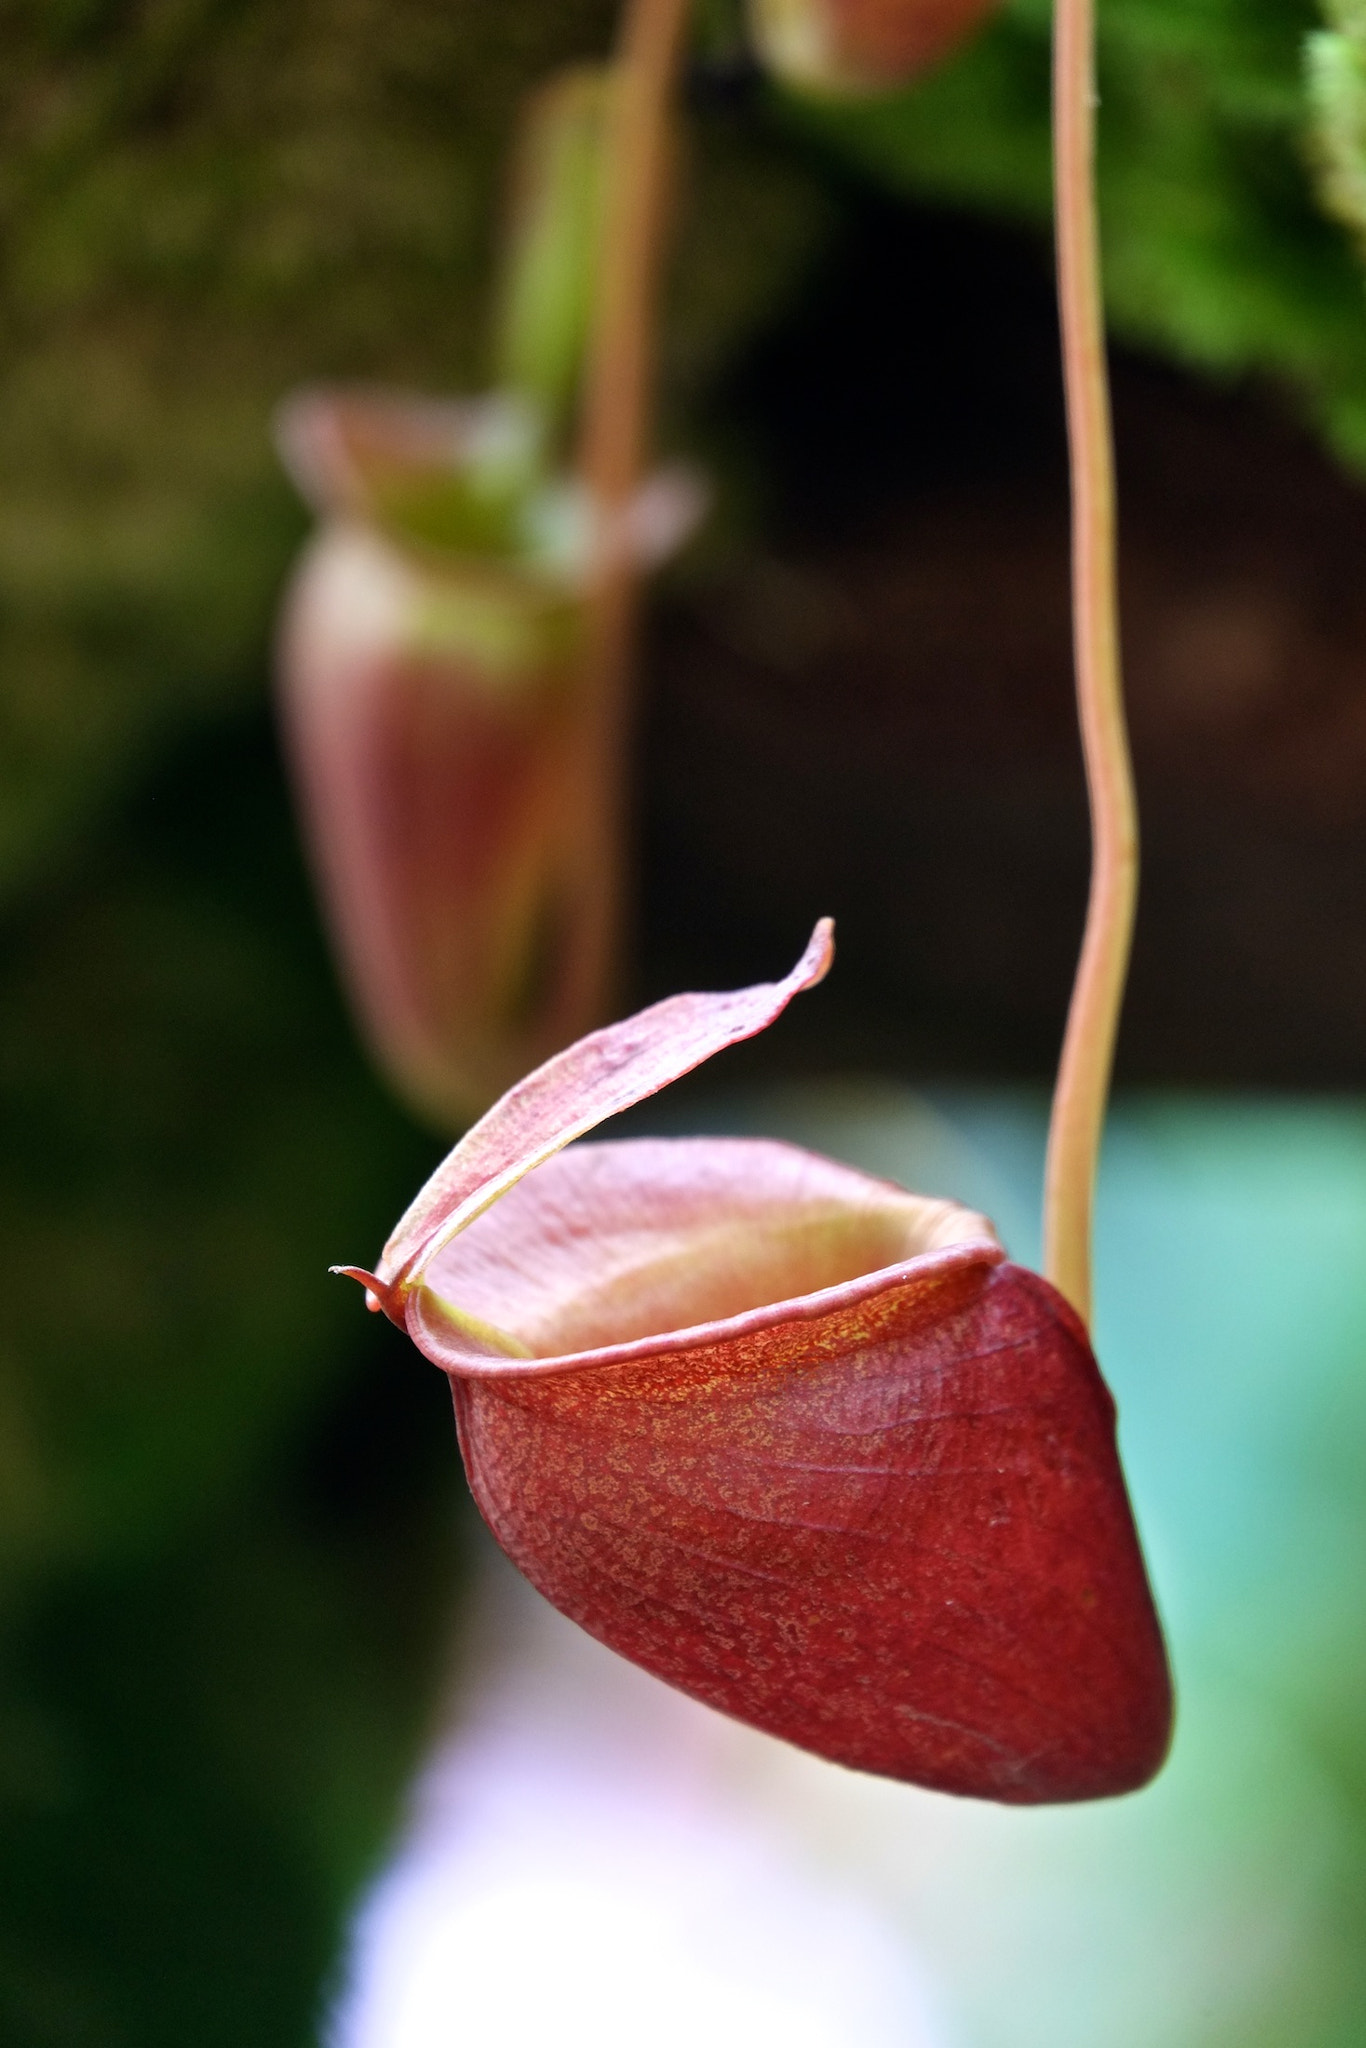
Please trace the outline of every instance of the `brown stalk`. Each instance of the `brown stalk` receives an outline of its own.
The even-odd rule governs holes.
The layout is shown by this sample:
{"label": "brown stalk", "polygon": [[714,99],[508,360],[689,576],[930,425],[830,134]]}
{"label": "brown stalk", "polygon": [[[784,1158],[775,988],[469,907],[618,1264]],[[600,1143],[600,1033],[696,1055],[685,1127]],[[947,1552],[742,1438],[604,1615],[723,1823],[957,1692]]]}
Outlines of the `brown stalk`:
{"label": "brown stalk", "polygon": [[1045,1179],[1045,1274],[1090,1322],[1092,1218],[1096,1172],[1132,935],[1138,880],[1138,821],[1123,708],[1116,580],[1115,486],[1094,181],[1094,0],[1055,0],[1053,87],[1054,177],[1059,302],[1072,487],[1072,586],[1076,686],[1091,815],[1092,873],[1085,928],[1053,1100]]}
{"label": "brown stalk", "polygon": [[601,538],[590,591],[587,661],[592,707],[579,774],[580,829],[595,850],[601,909],[596,962],[584,961],[585,971],[599,979],[615,945],[621,916],[625,743],[636,620],[637,571],[626,529],[628,510],[643,469],[655,357],[657,280],[670,165],[670,103],[690,0],[626,0],[616,59],[606,167],[603,248],[589,348],[580,450],[580,474],[589,490]]}

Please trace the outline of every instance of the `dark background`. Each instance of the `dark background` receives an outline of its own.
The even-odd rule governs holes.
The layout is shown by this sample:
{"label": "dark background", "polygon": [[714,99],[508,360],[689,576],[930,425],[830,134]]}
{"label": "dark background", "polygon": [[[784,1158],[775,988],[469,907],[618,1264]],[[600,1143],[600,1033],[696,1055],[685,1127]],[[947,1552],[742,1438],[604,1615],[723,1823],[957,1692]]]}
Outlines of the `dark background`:
{"label": "dark background", "polygon": [[[366,1068],[341,1005],[305,881],[267,705],[271,611],[305,522],[269,454],[269,407],[301,377],[359,373],[440,389],[478,384],[499,155],[519,92],[559,61],[605,44],[605,7],[71,4],[14,7],[0,26],[5,69],[0,424],[0,886],[4,975],[0,1031],[0,2036],[16,2048],[270,2047],[309,2040],[345,1905],[379,1853],[433,1708],[460,1593],[462,1497],[443,1382],[326,1265],[370,1256],[442,1144],[404,1119]],[[636,886],[629,998],[781,971],[822,911],[839,919],[840,970],[764,1043],[765,1070],[1047,1079],[1057,1046],[1085,892],[1086,817],[1069,693],[1065,477],[1048,246],[1037,222],[1038,26],[1024,11],[908,112],[895,150],[877,116],[852,140],[777,105],[740,66],[698,79],[665,370],[663,439],[709,461],[720,483],[713,525],[651,604],[636,728]],[[1145,887],[1121,1075],[1179,1085],[1357,1089],[1366,1077],[1366,501],[1317,430],[1366,362],[1348,245],[1316,217],[1290,147],[1264,142],[1238,261],[1304,287],[1318,324],[1288,381],[1250,316],[1193,371],[1191,294],[1117,284],[1127,342],[1115,359],[1127,652],[1146,839]],[[1004,77],[1020,81],[1018,157],[1000,147],[978,193],[954,187],[948,113],[985,135]],[[1211,190],[1244,175],[1217,91],[1172,98],[1211,147]],[[1293,66],[1303,20],[1291,11],[1247,28],[1247,66]],[[1238,303],[1229,249],[1185,251],[1182,278]],[[1142,100],[1121,17],[1110,61]],[[1192,78],[1232,31],[1216,8]]]}

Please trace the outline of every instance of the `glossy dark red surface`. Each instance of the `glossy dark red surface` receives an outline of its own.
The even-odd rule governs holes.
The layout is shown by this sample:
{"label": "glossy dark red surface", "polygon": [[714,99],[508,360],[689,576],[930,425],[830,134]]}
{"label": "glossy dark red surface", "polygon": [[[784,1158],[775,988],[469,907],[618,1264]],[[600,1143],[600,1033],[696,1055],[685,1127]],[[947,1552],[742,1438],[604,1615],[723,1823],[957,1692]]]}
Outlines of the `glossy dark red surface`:
{"label": "glossy dark red surface", "polygon": [[504,1549],[552,1602],[605,1643],[688,1693],[764,1730],[842,1763],[956,1793],[1015,1803],[1080,1800],[1134,1790],[1157,1772],[1169,1742],[1172,1706],[1166,1659],[1115,1447],[1114,1408],[1076,1318],[1048,1285],[1022,1268],[937,1255],[923,1272],[849,1307],[619,1364],[590,1358],[548,1376],[451,1376],[462,1447],[476,1500]]}

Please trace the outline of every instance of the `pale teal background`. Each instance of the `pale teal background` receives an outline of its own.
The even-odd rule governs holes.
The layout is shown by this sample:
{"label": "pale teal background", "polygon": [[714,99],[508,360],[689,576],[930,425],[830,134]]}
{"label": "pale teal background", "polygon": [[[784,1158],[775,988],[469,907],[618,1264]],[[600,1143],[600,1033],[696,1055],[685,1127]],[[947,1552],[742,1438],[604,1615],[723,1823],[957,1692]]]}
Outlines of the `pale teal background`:
{"label": "pale teal background", "polygon": [[[1174,1657],[1180,1704],[1171,1763],[1150,1791],[1098,1807],[1023,1814],[932,1799],[909,1811],[902,1848],[879,1850],[881,1882],[943,1986],[955,2040],[971,2048],[1340,2048],[1362,2040],[1366,1960],[1366,1600],[1366,1107],[1355,1101],[1150,1096],[1120,1100],[1108,1136],[1097,1213],[1097,1350],[1120,1405],[1122,1450]],[[1045,1098],[1020,1091],[945,1089],[922,1098],[889,1083],[849,1081],[690,1104],[688,1126],[786,1135],[928,1192],[951,1194],[992,1214],[1015,1257],[1037,1263]],[[662,1101],[648,1113],[654,1128],[679,1128]]]}

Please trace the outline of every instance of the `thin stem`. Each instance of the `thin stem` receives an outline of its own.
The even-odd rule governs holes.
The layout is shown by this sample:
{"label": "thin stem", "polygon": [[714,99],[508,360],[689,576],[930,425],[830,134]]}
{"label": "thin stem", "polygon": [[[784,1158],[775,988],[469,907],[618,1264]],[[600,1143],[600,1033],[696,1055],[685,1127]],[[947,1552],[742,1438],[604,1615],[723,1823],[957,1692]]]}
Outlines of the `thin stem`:
{"label": "thin stem", "polygon": [[1138,879],[1138,825],[1122,698],[1116,581],[1114,473],[1094,185],[1095,84],[1093,0],[1055,0],[1053,98],[1055,209],[1059,296],[1072,487],[1072,583],[1076,685],[1091,814],[1092,872],[1085,928],[1053,1100],[1045,1181],[1045,1272],[1088,1323],[1091,1310],[1091,1235],[1095,1180],[1118,1022],[1130,952]]}
{"label": "thin stem", "polygon": [[[626,0],[615,65],[607,160],[603,248],[590,341],[580,451],[580,472],[591,496],[602,539],[590,594],[587,664],[592,711],[579,773],[579,829],[596,850],[599,964],[612,950],[621,914],[624,747],[636,617],[636,568],[625,524],[643,465],[655,353],[656,303],[661,234],[670,169],[670,102],[690,0]],[[592,976],[595,965],[585,957],[585,972]]]}
{"label": "thin stem", "polygon": [[[604,246],[590,347],[582,448],[582,474],[607,516],[624,508],[637,481],[643,456],[645,415],[654,356],[654,300],[669,154],[669,102],[690,0],[627,0],[615,66],[607,171]],[[619,550],[611,549],[608,556],[620,565]]]}

